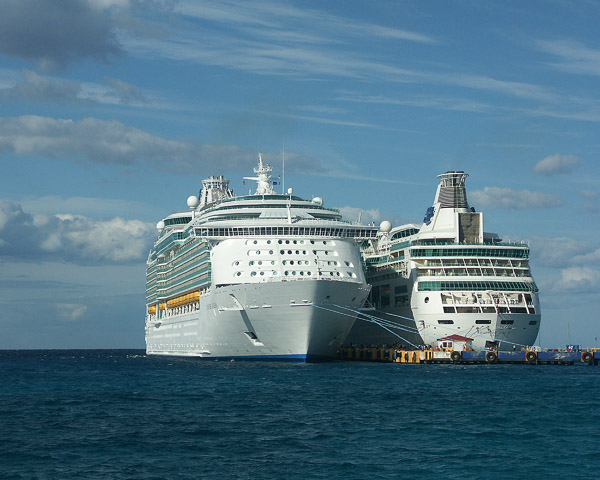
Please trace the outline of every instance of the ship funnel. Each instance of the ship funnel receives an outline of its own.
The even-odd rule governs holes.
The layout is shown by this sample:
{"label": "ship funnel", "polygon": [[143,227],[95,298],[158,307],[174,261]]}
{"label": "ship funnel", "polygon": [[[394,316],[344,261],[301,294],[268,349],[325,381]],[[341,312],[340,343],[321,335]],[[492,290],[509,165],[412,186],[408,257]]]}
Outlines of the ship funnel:
{"label": "ship funnel", "polygon": [[469,208],[466,192],[465,181],[468,175],[462,171],[449,171],[438,176],[440,183],[434,203],[439,203],[441,208]]}

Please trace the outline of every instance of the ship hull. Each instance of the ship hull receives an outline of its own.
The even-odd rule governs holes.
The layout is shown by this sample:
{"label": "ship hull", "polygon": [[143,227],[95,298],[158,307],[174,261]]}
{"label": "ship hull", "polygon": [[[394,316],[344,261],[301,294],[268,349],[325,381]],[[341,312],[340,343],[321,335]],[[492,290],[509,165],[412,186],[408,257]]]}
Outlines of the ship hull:
{"label": "ship hull", "polygon": [[471,338],[473,349],[482,350],[490,348],[490,342],[495,342],[494,348],[503,351],[510,351],[531,346],[535,343],[539,330],[541,314],[496,314],[492,313],[464,314],[443,314],[444,321],[452,321],[453,325],[447,326],[439,324],[440,315],[421,313],[415,316],[415,323],[425,344],[431,344],[444,337],[455,335]]}
{"label": "ship hull", "polygon": [[361,305],[368,293],[368,288],[362,283],[334,281],[309,280],[271,283],[229,285],[211,289],[210,293],[201,297],[197,305],[190,307],[189,311],[148,321],[146,327],[147,354],[223,359],[269,359],[299,361],[331,360],[354,324],[355,316],[335,306],[342,305],[355,309]]}
{"label": "ship hull", "polygon": [[[413,314],[410,309],[402,308],[388,312],[380,311],[374,312],[364,312],[381,324],[374,323],[372,318],[368,320],[357,320],[344,342],[344,346],[392,345],[403,347],[411,347],[423,345],[430,345],[447,336],[458,335],[473,339],[472,344],[473,348],[479,350],[490,349],[490,341],[495,343],[494,347],[502,351],[510,351],[533,345],[538,335],[541,318],[541,314],[491,314],[487,313],[469,314],[455,314],[421,313],[414,315],[414,319],[410,318]],[[448,326],[440,324],[440,318],[445,322],[454,322]]]}

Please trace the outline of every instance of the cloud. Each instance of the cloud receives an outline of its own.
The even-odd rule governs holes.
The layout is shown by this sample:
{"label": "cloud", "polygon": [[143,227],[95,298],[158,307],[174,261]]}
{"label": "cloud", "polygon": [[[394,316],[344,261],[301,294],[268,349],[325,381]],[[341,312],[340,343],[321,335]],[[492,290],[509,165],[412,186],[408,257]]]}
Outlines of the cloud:
{"label": "cloud", "polygon": [[107,78],[108,83],[109,82],[117,96],[121,104],[142,104],[149,103],[139,88],[116,78]]}
{"label": "cloud", "polygon": [[594,200],[598,198],[598,192],[590,189],[584,189],[579,192],[581,196],[588,200]]}
{"label": "cloud", "polygon": [[[20,155],[37,155],[59,160],[85,160],[101,164],[135,165],[144,162],[148,163],[157,168],[180,174],[195,173],[202,164],[209,168],[233,170],[245,168],[256,159],[256,152],[232,145],[199,145],[191,141],[183,140],[172,140],[157,136],[120,122],[88,118],[78,121],[59,119],[29,115],[30,116],[11,117],[0,119],[0,153],[8,152]],[[290,167],[302,170],[324,171],[326,170],[316,159],[290,152],[285,155],[291,160]],[[274,157],[276,154],[267,154],[265,158]]]}
{"label": "cloud", "polygon": [[347,206],[339,208],[339,209],[344,219],[348,220],[352,222],[356,222],[360,216],[362,225],[369,224],[375,222],[376,223],[380,221],[382,217],[381,212],[377,209],[373,209],[367,210],[354,207]]}
{"label": "cloud", "polygon": [[[363,37],[382,38],[428,44],[434,44],[438,41],[433,37],[404,29],[387,27],[363,22],[356,22],[350,19],[330,14],[323,10],[316,10],[304,7],[299,8],[292,5],[278,2],[256,2],[234,1],[229,2],[199,1],[183,1],[176,5],[176,11],[184,15],[210,21],[225,23],[229,28],[232,24],[245,29],[260,27],[254,33],[268,35],[274,30],[282,31],[276,37],[281,38],[284,33],[297,34],[296,38],[314,42],[317,37],[307,35],[305,26],[309,25],[314,32],[321,32],[329,36],[338,36],[355,35]],[[303,32],[303,36],[298,35]]]}
{"label": "cloud", "polygon": [[589,242],[577,240],[565,237],[556,237],[552,238],[542,237],[533,237],[530,242],[532,260],[542,265],[556,268],[569,266],[574,264],[574,258],[582,259],[591,252],[594,251],[593,245]]}
{"label": "cloud", "polygon": [[565,155],[555,154],[546,157],[537,163],[534,167],[535,172],[546,176],[550,176],[559,173],[569,173],[582,164],[583,164],[583,160],[573,155]]}
{"label": "cloud", "polygon": [[484,191],[473,191],[469,192],[469,198],[472,204],[478,208],[483,209],[487,208],[491,209],[495,208],[510,209],[539,209],[556,207],[562,204],[562,199],[559,195],[548,194],[526,190],[517,191],[510,188],[492,187],[484,187]]}
{"label": "cloud", "polygon": [[82,92],[80,83],[70,81],[57,81],[41,76],[34,72],[29,70],[24,70],[24,79],[18,82],[12,87],[0,90],[0,91],[5,98],[17,98],[29,101],[34,101],[53,102],[60,103],[76,101],[81,101],[80,96]]}
{"label": "cloud", "polygon": [[69,63],[89,59],[106,62],[112,57],[123,54],[123,50],[116,38],[114,24],[111,19],[111,7],[118,6],[118,2],[107,2],[95,5],[93,1],[75,0],[48,1],[40,0],[5,0],[2,4],[2,15],[0,15],[0,53],[10,57],[32,60],[38,63],[41,68],[47,70],[63,70]]}
{"label": "cloud", "polygon": [[68,321],[75,321],[77,320],[86,313],[88,309],[86,305],[77,304],[58,303],[56,306],[57,314],[60,319]]}
{"label": "cloud", "polygon": [[106,220],[92,220],[82,215],[64,214],[53,215],[43,214],[33,214],[25,212],[20,205],[5,199],[0,199],[0,257],[8,257],[26,261],[33,260],[46,260],[66,262],[85,265],[104,264],[123,264],[144,261],[156,235],[154,224],[134,220],[125,220],[119,217]]}
{"label": "cloud", "polygon": [[138,216],[147,214],[148,210],[146,202],[142,200],[129,200],[94,197],[69,197],[54,195],[48,195],[40,197],[29,196],[21,199],[20,204],[23,210],[47,214],[68,213],[82,215],[92,218],[108,218],[120,216],[129,213]]}
{"label": "cloud", "polygon": [[583,292],[596,291],[600,284],[600,271],[598,271],[588,267],[576,266],[578,267],[570,267],[566,268],[561,271],[561,277],[553,291],[579,291]]}
{"label": "cloud", "polygon": [[60,104],[71,103],[90,105],[98,103],[123,104],[136,106],[148,104],[148,100],[139,88],[116,78],[106,78],[108,85],[93,83],[81,83],[73,81],[53,78],[40,75],[33,71],[25,69],[22,76],[16,80],[13,85],[5,88],[0,88],[0,96],[7,99],[19,99],[28,101],[51,102]]}
{"label": "cloud", "polygon": [[600,76],[600,50],[589,48],[579,42],[572,40],[558,40],[548,41],[540,40],[535,43],[539,49],[556,57],[558,57],[558,61],[554,62],[547,62],[547,64],[555,68],[569,73],[576,74]]}

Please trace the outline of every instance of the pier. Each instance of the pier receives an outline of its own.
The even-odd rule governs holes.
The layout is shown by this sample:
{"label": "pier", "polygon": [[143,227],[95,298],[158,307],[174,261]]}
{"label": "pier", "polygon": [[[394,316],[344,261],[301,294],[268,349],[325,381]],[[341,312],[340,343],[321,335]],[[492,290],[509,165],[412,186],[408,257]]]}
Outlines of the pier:
{"label": "pier", "polygon": [[463,350],[408,350],[384,347],[347,347],[339,349],[336,356],[337,360],[405,363],[418,364],[518,364],[541,365],[590,365],[598,366],[600,358],[600,349],[572,350],[548,349],[539,351],[535,350],[525,350],[509,352],[491,350],[485,351]]}

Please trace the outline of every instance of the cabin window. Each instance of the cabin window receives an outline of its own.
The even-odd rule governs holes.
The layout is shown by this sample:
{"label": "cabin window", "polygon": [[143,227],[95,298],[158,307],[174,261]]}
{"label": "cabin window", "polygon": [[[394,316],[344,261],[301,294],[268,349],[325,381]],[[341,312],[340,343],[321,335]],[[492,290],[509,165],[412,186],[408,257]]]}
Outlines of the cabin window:
{"label": "cabin window", "polygon": [[454,322],[453,320],[449,320],[445,319],[443,320],[438,320],[438,324],[454,324]]}
{"label": "cabin window", "polygon": [[514,324],[514,320],[501,320],[501,324]]}
{"label": "cabin window", "polygon": [[475,324],[491,324],[491,320],[476,320]]}

